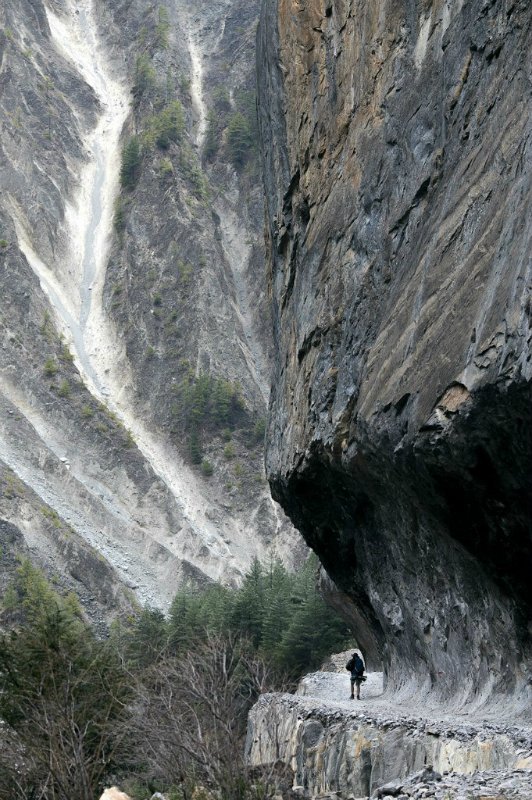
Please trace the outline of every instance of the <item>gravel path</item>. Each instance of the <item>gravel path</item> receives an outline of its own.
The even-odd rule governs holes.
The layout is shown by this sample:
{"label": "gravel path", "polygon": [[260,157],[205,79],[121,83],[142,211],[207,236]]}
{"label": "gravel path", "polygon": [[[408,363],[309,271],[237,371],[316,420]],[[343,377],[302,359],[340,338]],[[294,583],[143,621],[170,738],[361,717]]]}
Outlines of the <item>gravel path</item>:
{"label": "gravel path", "polygon": [[[375,724],[383,728],[405,728],[416,735],[426,733],[462,741],[476,737],[485,742],[497,735],[508,736],[516,746],[516,755],[527,768],[476,772],[464,775],[455,772],[439,774],[427,769],[381,787],[374,795],[380,798],[397,798],[401,800],[494,800],[532,800],[532,725],[515,725],[509,720],[496,723],[479,715],[462,714],[442,711],[435,714],[429,706],[413,703],[408,705],[392,703],[390,695],[383,692],[383,673],[369,673],[361,689],[361,700],[350,700],[349,672],[316,672],[302,678],[294,699],[303,712],[329,719],[332,724],[343,718],[352,717],[367,724]],[[336,657],[338,664],[345,663],[346,658]]]}

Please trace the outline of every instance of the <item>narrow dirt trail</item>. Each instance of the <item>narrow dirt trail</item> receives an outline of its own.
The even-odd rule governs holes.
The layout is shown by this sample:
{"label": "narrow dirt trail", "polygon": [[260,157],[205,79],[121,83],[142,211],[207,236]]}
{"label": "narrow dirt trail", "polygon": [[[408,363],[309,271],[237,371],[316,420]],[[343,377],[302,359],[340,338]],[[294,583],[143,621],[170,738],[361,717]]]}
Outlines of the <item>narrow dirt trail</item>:
{"label": "narrow dirt trail", "polygon": [[379,672],[369,673],[361,688],[361,700],[350,701],[350,685],[349,672],[344,672],[318,672],[309,674],[302,679],[297,694],[307,706],[318,708],[324,707],[337,709],[350,715],[356,714],[380,720],[384,719],[420,721],[433,725],[435,730],[440,726],[442,733],[447,729],[454,729],[458,726],[490,730],[497,725],[503,728],[520,727],[532,737],[532,720],[520,719],[518,725],[514,723],[516,716],[510,708],[504,713],[503,707],[494,702],[490,706],[475,708],[470,704],[461,708],[456,707],[450,702],[444,706],[437,698],[423,697],[418,700],[414,697],[394,696],[383,690],[383,673]]}

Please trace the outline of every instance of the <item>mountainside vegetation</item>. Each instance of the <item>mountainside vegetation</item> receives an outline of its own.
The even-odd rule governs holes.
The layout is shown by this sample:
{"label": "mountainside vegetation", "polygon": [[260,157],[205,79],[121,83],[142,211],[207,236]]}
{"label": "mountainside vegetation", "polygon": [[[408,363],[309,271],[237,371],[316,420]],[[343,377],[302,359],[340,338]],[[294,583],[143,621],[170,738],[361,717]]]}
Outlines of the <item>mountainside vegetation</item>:
{"label": "mountainside vegetation", "polygon": [[156,609],[146,608],[114,625],[107,640],[100,640],[84,620],[75,595],[61,596],[39,570],[23,559],[2,599],[2,623],[5,631],[0,642],[0,717],[3,721],[0,752],[0,800],[19,800],[36,797],[46,800],[92,800],[106,783],[119,781],[139,800],[156,790],[170,791],[169,797],[187,799],[198,784],[217,789],[223,799],[267,797],[272,775],[250,776],[242,756],[248,709],[262,691],[287,687],[305,671],[318,665],[328,653],[349,643],[349,631],[342,620],[327,607],[315,588],[316,561],[312,557],[298,575],[289,574],[279,561],[265,566],[255,561],[237,591],[214,585],[201,590],[184,589],[178,593],[167,617]]}

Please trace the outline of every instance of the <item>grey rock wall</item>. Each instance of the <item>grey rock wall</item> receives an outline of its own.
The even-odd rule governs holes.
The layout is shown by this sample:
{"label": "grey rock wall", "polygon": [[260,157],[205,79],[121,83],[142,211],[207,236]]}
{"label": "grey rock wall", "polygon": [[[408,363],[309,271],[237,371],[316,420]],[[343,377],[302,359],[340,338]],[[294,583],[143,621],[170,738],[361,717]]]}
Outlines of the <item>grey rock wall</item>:
{"label": "grey rock wall", "polygon": [[[532,762],[529,753],[530,739],[523,746],[519,731],[491,730],[479,728],[463,722],[453,726],[413,719],[398,718],[395,714],[387,716],[366,708],[361,714],[358,709],[349,714],[334,708],[315,707],[314,702],[288,695],[270,695],[262,696],[250,713],[247,742],[247,759],[252,766],[280,761],[290,765],[294,773],[294,784],[304,788],[306,797],[317,797],[328,792],[337,793],[340,798],[376,796],[381,788],[394,782],[396,790],[382,791],[384,796],[400,794],[407,777],[419,773],[417,781],[411,778],[410,784],[423,783],[420,773],[428,767],[440,774],[477,775],[484,778],[484,772],[497,771],[509,773],[506,777],[521,777],[513,770],[530,770]],[[455,797],[455,786],[441,787],[441,797]],[[519,785],[528,788],[530,773],[525,772]],[[529,796],[526,792],[517,792],[515,796],[523,799]],[[430,789],[436,787],[434,783],[425,794],[429,797],[435,796]],[[495,789],[504,784],[502,774]],[[487,797],[492,795],[483,787]]]}
{"label": "grey rock wall", "polygon": [[321,559],[334,584],[335,602],[348,612],[369,663],[383,663],[389,688],[426,692],[464,704],[482,705],[494,691],[515,697],[512,713],[529,714],[532,550],[530,491],[532,477],[530,311],[531,124],[529,110],[532,11],[528,2],[396,2],[264,0],[258,40],[259,115],[263,149],[276,356],[266,465],[273,493]]}

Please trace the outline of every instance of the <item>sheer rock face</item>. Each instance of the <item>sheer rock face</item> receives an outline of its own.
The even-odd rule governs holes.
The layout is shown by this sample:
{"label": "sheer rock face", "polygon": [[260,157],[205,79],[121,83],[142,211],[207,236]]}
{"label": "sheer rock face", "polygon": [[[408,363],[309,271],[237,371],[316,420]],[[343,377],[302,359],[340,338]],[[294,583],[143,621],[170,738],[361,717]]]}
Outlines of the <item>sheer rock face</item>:
{"label": "sheer rock face", "polygon": [[371,0],[363,4],[348,0],[265,0],[259,32],[259,110],[264,160],[277,364],[271,408],[267,468],[273,493],[314,548],[337,587],[334,600],[348,611],[370,664],[383,661],[390,688],[415,687],[481,704],[494,689],[510,693],[524,705],[530,692],[529,680],[532,541],[528,500],[531,479],[530,394],[530,292],[531,125],[526,106],[530,92],[531,10],[529,3]]}

